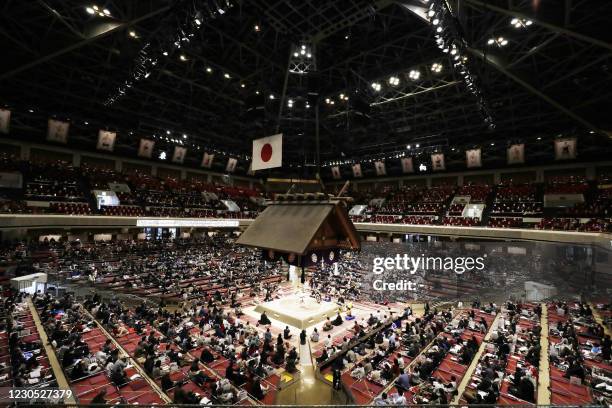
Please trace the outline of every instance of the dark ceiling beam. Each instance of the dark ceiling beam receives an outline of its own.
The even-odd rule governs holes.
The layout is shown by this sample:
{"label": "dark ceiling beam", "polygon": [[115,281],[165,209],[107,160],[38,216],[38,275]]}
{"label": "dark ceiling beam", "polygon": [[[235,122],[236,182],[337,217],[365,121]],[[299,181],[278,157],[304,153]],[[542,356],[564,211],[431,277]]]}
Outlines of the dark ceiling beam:
{"label": "dark ceiling beam", "polygon": [[568,73],[559,77],[556,77],[553,81],[543,85],[544,89],[548,88],[569,78],[581,72],[586,69],[603,61],[608,58],[612,57],[612,54],[607,53],[597,58],[593,59]]}
{"label": "dark ceiling beam", "polygon": [[539,44],[533,47],[527,52],[517,59],[509,63],[508,67],[510,68],[518,64],[524,60],[534,55],[558,38],[560,34],[556,33],[550,36]]}
{"label": "dark ceiling beam", "polygon": [[94,34],[89,37],[39,58],[26,64],[11,70],[0,75],[0,80],[4,80],[17,74],[32,68],[55,58],[83,47],[109,35],[147,20],[169,10],[171,6],[164,6],[132,20],[124,23],[112,24],[109,25],[110,28],[104,31]]}
{"label": "dark ceiling beam", "polygon": [[508,70],[505,66],[495,59],[479,50],[468,47],[467,50],[473,55],[481,59],[515,82],[534,95],[542,99],[550,105],[580,123],[588,129],[600,134],[604,133],[596,126],[570,109],[562,105],[547,95],[537,89],[527,82]]}
{"label": "dark ceiling beam", "polygon": [[271,56],[267,56],[261,53],[257,50],[252,48],[241,40],[235,38],[224,31],[211,24],[206,27],[209,28],[218,33],[221,37],[226,39],[232,42],[256,56],[263,60],[267,61],[274,66],[281,69],[281,70],[285,70],[284,69],[283,65],[269,58]]}
{"label": "dark ceiling beam", "polygon": [[50,13],[54,17],[60,21],[63,25],[67,27],[70,32],[79,38],[83,39],[85,38],[84,34],[74,27],[55,9],[50,6],[43,0],[38,0],[38,3]]}
{"label": "dark ceiling beam", "polygon": [[377,0],[367,7],[361,9],[345,17],[331,25],[324,28],[312,36],[310,40],[311,43],[316,44],[339,31],[350,27],[371,15],[378,12],[394,3],[394,0]]}
{"label": "dark ceiling beam", "polygon": [[410,32],[398,38],[393,39],[389,42],[383,43],[378,45],[373,48],[360,52],[345,59],[337,62],[332,65],[328,66],[323,69],[318,72],[322,74],[326,72],[336,69],[343,66],[347,66],[355,60],[372,54],[379,50],[392,46],[396,43],[406,40],[415,38],[419,36],[419,30],[416,32]]}
{"label": "dark ceiling beam", "polygon": [[481,0],[463,0],[472,7],[479,8],[477,7],[483,8],[512,17],[531,20],[537,25],[545,28],[551,31],[572,37],[577,39],[612,51],[612,44],[577,32],[557,25],[546,22],[537,18],[518,11],[511,10],[493,5]]}
{"label": "dark ceiling beam", "polygon": [[415,97],[415,96],[445,88],[451,86],[455,86],[464,82],[455,80],[454,81],[448,82],[440,85],[436,85],[417,91],[406,93],[402,95],[395,97],[386,99],[381,101],[375,102],[370,103],[370,106],[377,106],[397,101],[398,100]]}
{"label": "dark ceiling beam", "polygon": [[237,99],[218,92],[206,86],[200,84],[192,80],[185,78],[179,76],[166,69],[163,69],[159,71],[165,75],[177,80],[185,83],[202,90],[208,93],[213,94],[218,97],[237,104],[242,105],[245,103],[241,100]]}

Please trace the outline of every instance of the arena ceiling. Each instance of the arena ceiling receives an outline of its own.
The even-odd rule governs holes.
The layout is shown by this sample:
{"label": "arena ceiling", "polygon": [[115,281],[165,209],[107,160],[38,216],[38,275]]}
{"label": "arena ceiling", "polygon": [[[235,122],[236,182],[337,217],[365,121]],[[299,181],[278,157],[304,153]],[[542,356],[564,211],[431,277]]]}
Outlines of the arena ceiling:
{"label": "arena ceiling", "polygon": [[[450,53],[443,52],[436,42],[436,26],[428,15],[430,0],[352,0],[187,0],[109,1],[7,0],[1,4],[0,37],[3,53],[0,75],[0,101],[13,109],[13,128],[29,132],[43,132],[49,114],[71,119],[71,143],[80,146],[95,142],[98,127],[119,130],[117,154],[133,154],[141,137],[156,135],[160,143],[174,144],[172,138],[190,147],[187,162],[199,163],[202,151],[211,149],[244,158],[240,167],[246,172],[251,139],[280,131],[285,134],[285,163],[304,174],[315,165],[318,132],[322,163],[358,160],[403,152],[410,144],[413,151],[445,150],[448,162],[465,160],[461,149],[486,145],[485,161],[503,160],[508,142],[525,141],[535,161],[552,152],[552,138],[560,134],[579,134],[582,159],[610,154],[607,131],[612,130],[610,116],[612,44],[612,2],[585,0],[456,0],[446,3],[453,15],[453,23],[482,98],[473,95]],[[288,73],[288,68],[306,70],[307,74]],[[301,53],[303,44],[309,58]]]}

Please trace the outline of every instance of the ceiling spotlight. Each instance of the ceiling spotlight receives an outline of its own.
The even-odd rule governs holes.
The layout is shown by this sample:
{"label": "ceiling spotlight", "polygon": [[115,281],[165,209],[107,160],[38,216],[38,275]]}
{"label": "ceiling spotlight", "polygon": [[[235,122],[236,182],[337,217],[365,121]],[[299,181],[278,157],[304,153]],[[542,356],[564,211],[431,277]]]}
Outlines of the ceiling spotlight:
{"label": "ceiling spotlight", "polygon": [[501,36],[497,38],[491,38],[487,40],[487,45],[491,46],[494,45],[495,45],[501,48],[502,47],[507,45],[508,44],[508,40]]}
{"label": "ceiling spotlight", "polygon": [[330,100],[331,102],[330,98],[326,98],[325,101],[327,104],[330,104]]}
{"label": "ceiling spotlight", "polygon": [[274,94],[270,94],[269,97],[269,99],[274,100],[275,98]]}
{"label": "ceiling spotlight", "polygon": [[541,140],[542,138],[541,137],[537,137],[537,140]]}
{"label": "ceiling spotlight", "polygon": [[224,78],[228,79],[232,78],[231,77],[229,73],[224,73]]}
{"label": "ceiling spotlight", "polygon": [[87,7],[86,10],[87,13],[92,15],[95,14],[95,10],[91,7]]}
{"label": "ceiling spotlight", "polygon": [[197,26],[200,26],[202,23],[200,19],[199,18],[195,18],[194,21]]}
{"label": "ceiling spotlight", "polygon": [[181,61],[187,61],[187,57],[185,55],[181,54],[179,58],[180,58]]}
{"label": "ceiling spotlight", "polygon": [[379,91],[380,91],[382,87],[381,88],[381,84],[377,82],[373,82],[371,85],[371,86],[374,90],[378,92]]}
{"label": "ceiling spotlight", "polygon": [[409,78],[413,80],[418,80],[420,77],[420,71],[416,70],[411,70],[409,73]]}
{"label": "ceiling spotlight", "polygon": [[305,55],[306,53],[306,52],[303,48],[300,52],[301,55]]}
{"label": "ceiling spotlight", "polygon": [[258,25],[254,25],[254,30],[255,32],[259,32],[260,30],[260,26]]}
{"label": "ceiling spotlight", "polygon": [[293,101],[292,99],[288,99],[287,104],[288,107],[291,108],[293,107]]}
{"label": "ceiling spotlight", "polygon": [[129,35],[134,38],[137,38],[137,36],[136,32],[132,30],[132,31],[129,32]]}
{"label": "ceiling spotlight", "polygon": [[432,9],[431,8],[428,12],[428,16],[431,17],[433,17],[435,15],[435,11]]}
{"label": "ceiling spotlight", "polygon": [[259,90],[256,90],[255,94],[256,92],[256,95],[259,95],[260,94]]}
{"label": "ceiling spotlight", "polygon": [[307,56],[306,54],[307,58],[311,58],[312,56],[312,54],[311,53],[307,53]]}
{"label": "ceiling spotlight", "polygon": [[395,86],[399,85],[400,80],[399,79],[399,78],[395,76],[391,76],[388,81],[390,85]]}
{"label": "ceiling spotlight", "polygon": [[29,110],[28,108],[28,112],[33,113],[34,113],[34,110],[30,108]]}
{"label": "ceiling spotlight", "polygon": [[206,70],[207,73],[212,73],[212,71],[213,71],[211,67],[207,67]]}
{"label": "ceiling spotlight", "polygon": [[443,67],[442,64],[438,63],[433,63],[431,67],[431,71],[435,73],[439,73],[441,72]]}
{"label": "ceiling spotlight", "polygon": [[172,133],[168,130],[166,130],[166,134],[169,135]]}
{"label": "ceiling spotlight", "polygon": [[108,9],[104,9],[103,12],[104,15],[109,16],[110,16],[110,11]]}
{"label": "ceiling spotlight", "polygon": [[411,149],[411,145],[407,145],[406,147],[409,151]]}
{"label": "ceiling spotlight", "polygon": [[245,88],[246,85],[243,83],[242,82],[240,86],[242,87],[240,88]]}
{"label": "ceiling spotlight", "polygon": [[418,144],[416,144],[415,147],[418,148],[421,146]]}
{"label": "ceiling spotlight", "polygon": [[440,20],[436,18],[432,20],[432,24],[434,25],[438,25],[440,22]]}
{"label": "ceiling spotlight", "polygon": [[524,28],[529,26],[533,24],[533,21],[528,19],[513,18],[510,23],[510,24],[516,28]]}
{"label": "ceiling spotlight", "polygon": [[159,157],[160,160],[166,160],[167,155],[165,151],[161,151],[163,152],[160,152]]}
{"label": "ceiling spotlight", "polygon": [[441,33],[443,30],[444,29],[440,26],[439,25],[436,29],[436,32]]}
{"label": "ceiling spotlight", "polygon": [[296,58],[299,56],[298,52],[294,52],[293,56]]}
{"label": "ceiling spotlight", "polygon": [[183,134],[183,139],[187,139],[187,135],[185,134]]}
{"label": "ceiling spotlight", "polygon": [[164,56],[168,56],[168,52],[167,51],[163,51],[162,53]]}

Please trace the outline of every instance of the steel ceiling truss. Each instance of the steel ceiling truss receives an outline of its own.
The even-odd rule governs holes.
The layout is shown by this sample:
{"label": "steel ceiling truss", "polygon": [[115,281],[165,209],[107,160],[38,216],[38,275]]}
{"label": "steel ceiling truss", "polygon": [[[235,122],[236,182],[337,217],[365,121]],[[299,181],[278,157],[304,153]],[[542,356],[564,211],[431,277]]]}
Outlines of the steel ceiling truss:
{"label": "steel ceiling truss", "polygon": [[[6,1],[0,7],[0,38],[8,57],[1,60],[2,101],[20,107],[38,107],[50,113],[64,114],[123,129],[152,132],[170,129],[193,134],[196,141],[244,151],[251,137],[274,130],[279,101],[266,100],[266,120],[257,124],[244,120],[247,99],[255,92],[281,94],[291,43],[316,42],[317,71],[310,82],[321,98],[337,98],[341,92],[351,97],[347,104],[321,105],[321,140],[322,160],[357,154],[362,155],[395,148],[433,136],[446,140],[449,146],[464,146],[511,140],[531,140],[535,135],[612,128],[606,109],[594,109],[612,97],[611,75],[612,47],[606,35],[612,12],[610,2],[542,0],[536,12],[531,0],[449,1],[471,49],[476,68],[497,124],[495,132],[488,132],[473,98],[467,93],[461,77],[451,67],[453,61],[436,47],[432,28],[424,18],[428,5],[421,0],[389,1],[295,1],[279,0],[237,1],[232,11],[206,24],[183,51],[188,61],[179,61],[177,52],[159,62],[148,78],[135,85],[114,107],[102,107],[102,102],[125,78],[145,40],[159,46],[165,35],[163,27],[180,19],[175,9],[183,3],[154,0],[134,2],[104,1],[114,18],[103,21],[89,19],[82,1]],[[290,149],[292,155],[313,148],[299,137],[306,123],[295,113],[282,122],[284,133],[301,145]],[[356,120],[354,114],[358,99],[369,105],[369,121]],[[510,24],[511,18],[532,19],[534,24],[517,29]],[[508,39],[507,47],[489,46],[487,40],[501,36]],[[408,76],[411,70],[420,70],[421,77],[415,82]],[[440,74],[430,71],[434,61],[444,66]],[[388,85],[390,75],[400,78],[396,86]],[[373,91],[372,82],[382,83],[381,92]],[[128,37],[129,29],[138,33],[138,40]]]}

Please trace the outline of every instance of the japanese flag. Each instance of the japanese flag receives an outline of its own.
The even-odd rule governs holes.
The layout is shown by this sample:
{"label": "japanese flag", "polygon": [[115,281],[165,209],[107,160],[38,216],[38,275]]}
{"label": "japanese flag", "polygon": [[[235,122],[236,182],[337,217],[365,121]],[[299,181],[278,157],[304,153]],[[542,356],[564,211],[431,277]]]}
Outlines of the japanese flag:
{"label": "japanese flag", "polygon": [[253,139],[252,170],[255,171],[265,169],[280,167],[282,166],[282,134],[278,134],[254,140]]}

